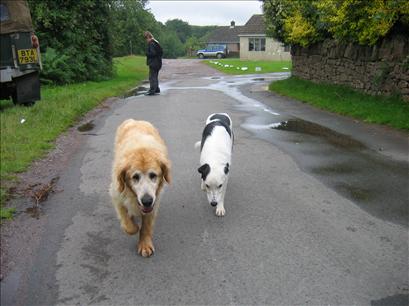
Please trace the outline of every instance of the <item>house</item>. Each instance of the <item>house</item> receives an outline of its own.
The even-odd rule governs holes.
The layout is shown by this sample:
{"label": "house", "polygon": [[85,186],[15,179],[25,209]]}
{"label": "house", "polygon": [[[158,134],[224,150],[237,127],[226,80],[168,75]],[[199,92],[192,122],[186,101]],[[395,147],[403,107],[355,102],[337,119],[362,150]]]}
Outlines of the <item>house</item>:
{"label": "house", "polygon": [[225,45],[228,51],[229,56],[239,56],[240,48],[240,41],[239,34],[243,26],[236,26],[235,21],[231,21],[230,26],[222,26],[218,27],[213,31],[209,35],[207,42],[208,45]]}
{"label": "house", "polygon": [[249,60],[291,60],[290,47],[284,45],[278,41],[266,35],[266,28],[264,22],[263,15],[257,14],[251,17],[244,26],[236,26],[234,21],[232,21],[230,26],[218,27],[210,34],[207,41],[208,45],[215,44],[224,45],[226,46],[230,56],[239,55],[240,59]]}

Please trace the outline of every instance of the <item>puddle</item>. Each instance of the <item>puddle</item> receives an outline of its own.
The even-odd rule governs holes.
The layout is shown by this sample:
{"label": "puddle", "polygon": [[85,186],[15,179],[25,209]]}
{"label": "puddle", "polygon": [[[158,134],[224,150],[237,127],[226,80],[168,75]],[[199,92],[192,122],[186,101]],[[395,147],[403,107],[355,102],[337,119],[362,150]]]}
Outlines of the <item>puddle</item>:
{"label": "puddle", "polygon": [[92,130],[95,126],[95,125],[92,120],[78,127],[77,130],[81,132],[84,132]]}
{"label": "puddle", "polygon": [[371,306],[377,306],[396,305],[408,305],[409,297],[409,295],[407,294],[395,294],[397,295],[390,296],[377,300],[372,300],[371,302]]}
{"label": "puddle", "polygon": [[340,164],[335,164],[326,166],[322,166],[314,168],[311,169],[312,172],[316,174],[323,175],[336,175],[334,174],[343,175],[349,175],[360,172],[355,168],[355,167],[349,164],[348,164],[338,163]]}
{"label": "puddle", "polygon": [[345,184],[340,184],[336,186],[335,185],[336,190],[340,192],[342,194],[347,194],[349,199],[350,198],[353,200],[360,201],[360,202],[364,201],[368,201],[375,192],[375,190],[370,190],[344,183]]}
{"label": "puddle", "polygon": [[339,194],[353,202],[362,209],[379,218],[408,227],[408,221],[409,211],[407,201],[409,194],[408,186],[409,182],[407,175],[409,168],[408,163],[391,160],[370,149],[360,142],[348,135],[342,134],[324,126],[297,118],[292,118],[284,121],[274,122],[275,117],[259,108],[245,109],[252,114],[241,126],[252,133],[256,137],[273,144],[291,156],[303,171],[312,175]]}
{"label": "puddle", "polygon": [[219,77],[212,77],[209,79],[213,79],[216,80],[221,78]]}
{"label": "puddle", "polygon": [[29,214],[32,218],[34,218],[38,220],[43,214],[41,209],[40,206],[33,206],[35,207],[30,207],[25,210],[25,213]]}
{"label": "puddle", "polygon": [[251,80],[256,81],[265,81],[265,78],[254,78]]}
{"label": "puddle", "polygon": [[282,122],[278,124],[272,124],[271,127],[273,129],[292,132],[314,136],[316,136],[326,140],[329,143],[335,146],[340,147],[344,147],[350,149],[363,149],[367,147],[361,143],[354,139],[349,136],[339,133],[333,130],[318,124],[300,119],[291,119]]}
{"label": "puddle", "polygon": [[149,88],[144,86],[140,86],[138,87],[126,92],[122,97],[123,99],[130,97],[144,95],[149,89]]}

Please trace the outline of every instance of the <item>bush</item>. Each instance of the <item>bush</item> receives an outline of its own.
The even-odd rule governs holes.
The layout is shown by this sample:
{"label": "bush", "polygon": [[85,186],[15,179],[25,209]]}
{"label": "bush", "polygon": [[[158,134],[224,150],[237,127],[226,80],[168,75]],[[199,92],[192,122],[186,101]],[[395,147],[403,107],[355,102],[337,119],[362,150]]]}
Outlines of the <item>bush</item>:
{"label": "bush", "polygon": [[43,55],[43,68],[42,79],[48,83],[68,83],[103,79],[109,77],[112,73],[112,54],[109,31],[110,10],[108,1],[101,0],[67,1],[41,0],[29,0],[34,27],[39,38],[41,50]]}
{"label": "bush", "polygon": [[396,28],[409,35],[409,0],[375,0],[371,1],[353,0],[313,0],[309,1],[301,0],[265,0],[263,6],[268,33],[282,42],[304,46],[329,38],[333,38],[345,42],[353,42],[365,45],[373,45],[380,39]]}

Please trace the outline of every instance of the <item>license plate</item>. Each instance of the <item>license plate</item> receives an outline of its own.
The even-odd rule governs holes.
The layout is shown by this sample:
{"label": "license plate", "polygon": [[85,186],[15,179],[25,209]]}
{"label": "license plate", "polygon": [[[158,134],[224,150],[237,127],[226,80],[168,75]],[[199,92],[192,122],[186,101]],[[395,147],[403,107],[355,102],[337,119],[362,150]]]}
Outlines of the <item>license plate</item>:
{"label": "license plate", "polygon": [[36,63],[38,62],[37,55],[37,50],[35,49],[20,49],[22,50],[17,50],[18,54],[18,59],[20,64],[25,64]]}

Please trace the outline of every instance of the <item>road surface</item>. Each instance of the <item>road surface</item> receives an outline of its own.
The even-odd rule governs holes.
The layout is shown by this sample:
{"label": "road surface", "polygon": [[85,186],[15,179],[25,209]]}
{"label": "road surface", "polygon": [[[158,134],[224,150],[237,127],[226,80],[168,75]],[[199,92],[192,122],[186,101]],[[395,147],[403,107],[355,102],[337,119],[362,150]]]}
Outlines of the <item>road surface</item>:
{"label": "road surface", "polygon": [[[363,124],[351,119],[331,114],[265,91],[269,82],[287,77],[286,73],[234,77],[223,75],[193,60],[166,61],[160,76],[162,93],[153,97],[138,95],[121,99],[94,116],[92,131],[75,132],[81,140],[62,168],[57,191],[42,206],[42,213],[37,220],[24,213],[17,217],[21,231],[33,233],[31,239],[10,237],[9,241],[14,263],[1,282],[1,305],[130,305],[141,304],[170,305],[215,304],[334,305],[403,305],[408,303],[408,135],[385,128]],[[154,235],[155,255],[147,259],[136,254],[136,236],[128,236],[121,231],[108,195],[115,129],[127,117],[151,121],[160,131],[167,144],[173,165],[173,183],[163,193]],[[206,117],[212,112],[228,112],[233,119],[235,142],[231,171],[225,202],[226,217],[217,217],[200,189],[199,154],[193,144],[200,139]],[[31,205],[28,199],[20,199],[25,205]],[[29,232],[23,224],[31,224]]]}

